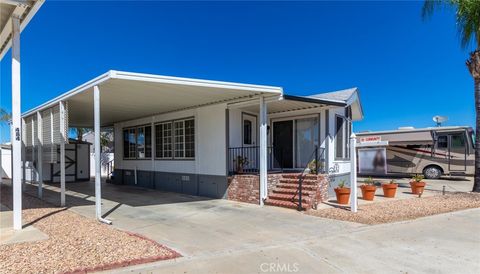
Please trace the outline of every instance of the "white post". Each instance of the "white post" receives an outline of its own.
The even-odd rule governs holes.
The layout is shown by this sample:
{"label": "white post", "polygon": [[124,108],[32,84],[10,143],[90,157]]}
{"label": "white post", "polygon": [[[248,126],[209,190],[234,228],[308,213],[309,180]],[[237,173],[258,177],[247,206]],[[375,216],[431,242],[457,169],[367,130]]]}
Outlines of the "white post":
{"label": "white post", "polygon": [[101,152],[100,145],[100,97],[99,90],[98,86],[94,86],[94,142],[95,164],[95,195],[96,215],[97,219],[101,219],[101,160],[100,156]]}
{"label": "white post", "polygon": [[95,199],[96,217],[99,221],[107,224],[111,224],[111,221],[102,218],[101,207],[101,150],[100,139],[101,135],[100,118],[100,92],[98,86],[94,86],[94,142],[95,164]]}
{"label": "white post", "polygon": [[12,71],[11,69],[12,77],[12,127],[13,131],[12,148],[12,175],[13,197],[13,227],[16,231],[22,229],[22,158],[21,151],[22,147],[21,108],[20,72],[20,18],[13,16],[12,19]]}
{"label": "white post", "polygon": [[26,190],[25,189],[26,177],[26,153],[25,154],[26,150],[25,147],[26,135],[23,129],[26,129],[25,122],[25,121],[22,117],[21,119],[21,133],[22,131],[21,137],[21,146],[22,172],[22,191]]}
{"label": "white post", "polygon": [[38,146],[37,153],[37,159],[38,181],[38,197],[41,199],[43,196],[43,127],[42,129],[43,122],[42,117],[40,112],[37,112],[37,148]]}
{"label": "white post", "polygon": [[357,212],[358,203],[357,198],[357,171],[356,150],[356,135],[352,132],[350,139],[350,148],[351,170],[350,176],[351,184],[351,211],[353,212]]}
{"label": "white post", "polygon": [[262,95],[260,98],[260,123],[259,127],[260,133],[260,167],[259,165],[260,173],[260,205],[263,206],[264,204],[264,200],[267,196],[268,191],[267,182],[268,178],[267,171],[268,166],[267,161],[267,105],[264,97]]}
{"label": "white post", "polygon": [[60,114],[60,139],[60,176],[61,198],[61,206],[64,207],[65,205],[65,146],[66,140],[65,131],[66,133],[65,124],[66,126],[65,119],[65,102],[61,101],[59,102]]}
{"label": "white post", "polygon": [[3,154],[1,144],[0,145],[0,183],[3,183],[3,169],[2,162]]}

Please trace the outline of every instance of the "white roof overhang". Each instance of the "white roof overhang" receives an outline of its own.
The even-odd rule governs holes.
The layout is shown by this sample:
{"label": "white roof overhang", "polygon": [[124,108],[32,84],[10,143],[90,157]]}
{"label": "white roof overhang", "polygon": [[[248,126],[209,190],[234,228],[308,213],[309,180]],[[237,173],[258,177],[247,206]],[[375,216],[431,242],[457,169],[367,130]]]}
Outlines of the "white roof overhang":
{"label": "white roof overhang", "polygon": [[[330,100],[310,98],[302,96],[296,96],[284,94],[283,96],[276,98],[272,100],[268,101],[268,105],[267,110],[268,114],[275,114],[287,112],[291,111],[306,110],[311,110],[319,108],[332,107],[344,107],[348,105],[346,103],[338,100]],[[232,108],[240,108],[246,111],[253,112],[259,112],[259,102],[251,100],[250,101],[237,103],[233,103],[229,106]]]}
{"label": "white roof overhang", "polygon": [[12,30],[12,26],[11,19],[14,15],[20,18],[20,32],[25,28],[36,13],[44,2],[44,0],[1,0],[0,3],[0,60],[2,60],[4,56],[11,46]]}
{"label": "white roof overhang", "polygon": [[74,127],[93,127],[93,87],[98,85],[100,92],[101,126],[110,126],[117,122],[125,121],[144,117],[208,105],[229,102],[262,96],[269,97],[280,97],[283,93],[282,88],[278,87],[234,83],[174,77],[117,71],[110,71],[25,113],[22,117],[27,117],[57,104],[61,101],[68,101],[69,126]]}
{"label": "white roof overhang", "polygon": [[352,112],[352,120],[354,121],[358,121],[363,119],[364,118],[364,114],[362,106],[360,99],[358,88],[353,94],[346,102],[347,105],[351,106]]}

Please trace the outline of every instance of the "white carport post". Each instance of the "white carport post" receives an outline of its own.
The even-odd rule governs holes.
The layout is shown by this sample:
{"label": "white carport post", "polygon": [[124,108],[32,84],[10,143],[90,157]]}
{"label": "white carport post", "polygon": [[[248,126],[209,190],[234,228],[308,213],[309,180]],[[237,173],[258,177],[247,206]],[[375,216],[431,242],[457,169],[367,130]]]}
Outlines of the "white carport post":
{"label": "white carport post", "polygon": [[264,97],[262,95],[260,98],[260,123],[259,127],[260,135],[260,167],[259,165],[260,173],[260,205],[263,206],[264,204],[264,200],[267,196],[267,190],[268,192],[267,183],[268,178],[267,171],[268,166],[267,151],[267,104]]}
{"label": "white carport post", "polygon": [[95,164],[95,199],[96,217],[99,221],[107,224],[111,224],[111,221],[102,218],[101,207],[101,148],[100,139],[101,135],[100,118],[100,92],[98,86],[94,86],[94,142]]}
{"label": "white carport post", "polygon": [[12,148],[12,176],[13,198],[13,227],[16,231],[22,229],[22,154],[21,156],[22,146],[21,110],[20,85],[20,18],[15,15],[12,18],[12,77],[12,127],[13,131]]}
{"label": "white carport post", "polygon": [[61,206],[64,207],[65,205],[65,188],[66,190],[65,183],[65,151],[66,135],[66,131],[65,127],[66,123],[65,118],[65,102],[61,101],[59,102],[60,118],[60,152],[60,176],[61,198]]}
{"label": "white carport post", "polygon": [[358,201],[357,194],[357,169],[356,148],[356,135],[352,132],[350,139],[350,148],[351,170],[350,174],[351,186],[351,211],[355,213],[356,212],[357,212]]}
{"label": "white carport post", "polygon": [[40,112],[36,112],[37,118],[37,160],[38,182],[38,198],[42,199],[43,195],[43,129],[42,127],[43,123],[42,116]]}

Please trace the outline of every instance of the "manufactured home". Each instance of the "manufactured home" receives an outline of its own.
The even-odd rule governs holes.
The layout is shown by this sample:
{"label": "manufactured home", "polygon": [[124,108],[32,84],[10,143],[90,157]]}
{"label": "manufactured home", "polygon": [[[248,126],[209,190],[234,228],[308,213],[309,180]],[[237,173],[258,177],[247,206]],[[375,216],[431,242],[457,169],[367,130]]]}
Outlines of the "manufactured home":
{"label": "manufactured home", "polygon": [[[39,132],[27,139],[26,146],[42,146],[43,157],[30,158],[25,161],[61,161],[61,156],[51,153],[51,146],[62,145],[66,130],[70,127],[93,127],[114,128],[114,171],[110,182],[114,183],[215,198],[241,200],[263,204],[282,174],[304,172],[312,161],[316,163],[315,172],[330,180],[327,186],[330,191],[341,180],[349,184],[350,172],[350,156],[349,143],[353,122],[364,118],[358,88],[325,93],[315,93],[306,96],[290,95],[280,87],[194,79],[116,71],[110,71],[24,114],[25,127],[38,128]],[[246,190],[247,181],[253,182]],[[249,200],[246,196],[256,196]]]}
{"label": "manufactured home", "polygon": [[473,128],[464,126],[456,126],[452,127],[436,127],[416,129],[414,128],[402,128],[397,130],[357,133],[358,169],[359,174],[364,175],[409,174],[424,174],[425,178],[434,179],[438,178],[444,175],[459,176],[474,175],[474,147]]}

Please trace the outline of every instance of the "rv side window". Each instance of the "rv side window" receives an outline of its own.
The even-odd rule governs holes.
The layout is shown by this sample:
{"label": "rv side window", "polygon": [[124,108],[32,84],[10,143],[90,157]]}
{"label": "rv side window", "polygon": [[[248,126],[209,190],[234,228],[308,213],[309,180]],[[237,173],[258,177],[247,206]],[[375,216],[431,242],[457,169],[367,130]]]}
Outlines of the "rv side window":
{"label": "rv side window", "polygon": [[451,138],[451,147],[454,148],[464,148],[465,146],[465,139],[463,134],[461,135],[452,135]]}
{"label": "rv side window", "polygon": [[440,136],[438,137],[437,148],[442,148],[446,149],[448,147],[448,143],[447,136]]}

